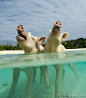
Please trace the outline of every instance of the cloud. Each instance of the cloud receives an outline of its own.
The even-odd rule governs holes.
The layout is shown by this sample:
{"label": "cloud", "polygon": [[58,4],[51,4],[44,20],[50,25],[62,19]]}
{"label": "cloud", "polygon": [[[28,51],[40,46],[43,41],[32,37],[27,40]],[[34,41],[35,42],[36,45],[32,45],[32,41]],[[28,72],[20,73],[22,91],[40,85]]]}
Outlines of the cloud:
{"label": "cloud", "polygon": [[7,44],[15,46],[16,44],[17,46],[17,42],[16,39],[6,38],[2,38],[4,39],[0,39],[0,45],[7,45]]}
{"label": "cloud", "polygon": [[55,0],[42,0],[44,1],[36,0],[24,0],[26,1],[20,0],[1,0],[0,3],[0,38],[3,42],[3,38],[6,38],[8,41],[11,37],[12,38],[14,42],[15,38],[16,34],[17,35],[16,31],[16,27],[21,24],[25,26],[24,27],[27,32],[31,32],[34,36],[40,37],[41,36],[45,36],[47,37],[49,32],[47,31],[50,29],[52,29],[54,22],[58,20],[62,22],[62,32],[68,32],[69,34],[68,40],[73,39],[75,39],[81,37],[86,37],[85,33],[86,29],[85,30],[86,22],[86,11],[85,13],[86,7],[86,1],[82,2],[81,0],[71,0],[73,1],[67,0],[63,0],[59,1]]}

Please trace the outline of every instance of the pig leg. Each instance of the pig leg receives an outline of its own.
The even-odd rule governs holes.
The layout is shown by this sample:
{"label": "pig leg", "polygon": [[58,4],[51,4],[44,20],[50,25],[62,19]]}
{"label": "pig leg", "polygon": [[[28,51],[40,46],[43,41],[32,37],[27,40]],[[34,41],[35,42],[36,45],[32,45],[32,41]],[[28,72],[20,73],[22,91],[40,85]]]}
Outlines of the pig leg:
{"label": "pig leg", "polygon": [[42,82],[42,67],[40,67],[40,82]]}
{"label": "pig leg", "polygon": [[77,71],[75,67],[75,63],[69,63],[68,65],[74,73],[77,79],[78,81],[79,79]]}
{"label": "pig leg", "polygon": [[62,74],[62,80],[61,78],[62,83],[64,83],[65,73],[65,71],[63,67]]}
{"label": "pig leg", "polygon": [[12,98],[12,96],[13,96],[15,92],[15,88],[17,84],[17,82],[19,78],[20,73],[20,69],[18,68],[14,68],[13,71],[13,79],[12,83],[11,88],[10,90],[7,98]]}
{"label": "pig leg", "polygon": [[34,71],[33,83],[35,82],[36,72],[36,68]]}
{"label": "pig leg", "polygon": [[25,74],[26,72],[27,78],[26,91],[26,98],[31,98],[31,89],[33,80],[34,74],[34,69],[36,68],[28,67],[30,68],[22,69],[23,72],[24,70]]}
{"label": "pig leg", "polygon": [[62,73],[63,65],[56,65],[54,66],[56,70],[56,74],[55,85],[55,98],[57,98],[58,95],[59,97],[59,91],[60,87],[59,89],[60,85],[60,81]]}
{"label": "pig leg", "polygon": [[51,86],[49,82],[48,74],[47,67],[48,66],[43,66],[42,69],[43,74],[44,82],[46,89],[50,88]]}
{"label": "pig leg", "polygon": [[[40,67],[40,82],[42,82],[42,67]],[[35,82],[36,74],[36,68],[34,71],[33,84]]]}

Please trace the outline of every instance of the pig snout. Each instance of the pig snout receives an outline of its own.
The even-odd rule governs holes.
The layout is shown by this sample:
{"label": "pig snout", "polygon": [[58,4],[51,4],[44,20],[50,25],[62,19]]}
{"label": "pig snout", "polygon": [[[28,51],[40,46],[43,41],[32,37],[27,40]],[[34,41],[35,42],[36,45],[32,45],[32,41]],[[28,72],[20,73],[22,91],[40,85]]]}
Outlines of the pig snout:
{"label": "pig snout", "polygon": [[53,26],[51,35],[54,36],[57,34],[59,35],[61,33],[61,29],[62,25],[60,21],[56,21],[54,24],[54,28]]}
{"label": "pig snout", "polygon": [[18,25],[20,26],[17,26],[16,30],[18,31],[22,31],[20,32],[24,31],[24,27],[22,25]]}
{"label": "pig snout", "polygon": [[56,27],[61,28],[62,26],[61,22],[58,21],[54,23],[54,27]]}

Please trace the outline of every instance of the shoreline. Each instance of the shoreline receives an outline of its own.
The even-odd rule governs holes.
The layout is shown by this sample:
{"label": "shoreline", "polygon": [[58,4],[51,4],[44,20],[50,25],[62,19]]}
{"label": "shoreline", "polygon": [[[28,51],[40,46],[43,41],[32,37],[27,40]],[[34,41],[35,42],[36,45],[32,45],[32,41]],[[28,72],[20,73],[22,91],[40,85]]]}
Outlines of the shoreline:
{"label": "shoreline", "polygon": [[0,55],[11,54],[24,54],[24,50],[2,50],[1,52],[0,50]]}
{"label": "shoreline", "polygon": [[[0,55],[11,54],[24,54],[24,50],[1,50],[0,53]],[[76,49],[66,49],[66,51],[75,51],[86,50],[86,48],[80,48]]]}

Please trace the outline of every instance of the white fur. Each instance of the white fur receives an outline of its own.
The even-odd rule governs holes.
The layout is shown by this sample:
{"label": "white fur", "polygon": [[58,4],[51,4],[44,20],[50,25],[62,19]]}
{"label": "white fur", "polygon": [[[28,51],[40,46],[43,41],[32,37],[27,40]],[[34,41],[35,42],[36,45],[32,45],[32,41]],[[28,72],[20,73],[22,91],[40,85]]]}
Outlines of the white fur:
{"label": "white fur", "polygon": [[[66,41],[66,39],[68,35],[68,33],[62,33],[60,34],[59,32],[59,36],[57,33],[55,36],[51,36],[51,34],[52,30],[49,30],[49,34],[46,45],[45,44],[44,52],[62,52],[66,51],[65,47],[61,44],[62,37],[64,41],[65,39]],[[56,72],[55,87],[55,98],[57,98],[57,95],[59,95],[59,91],[60,81],[61,76],[64,64],[59,64],[61,65],[54,65]],[[50,85],[48,77],[47,66],[43,66],[43,73],[44,81],[46,88],[50,88]],[[74,63],[72,64],[68,64],[68,65],[75,74],[75,75],[78,80],[78,75],[76,69],[75,68],[75,64]],[[64,56],[61,54],[60,54],[61,56],[60,57]]]}

